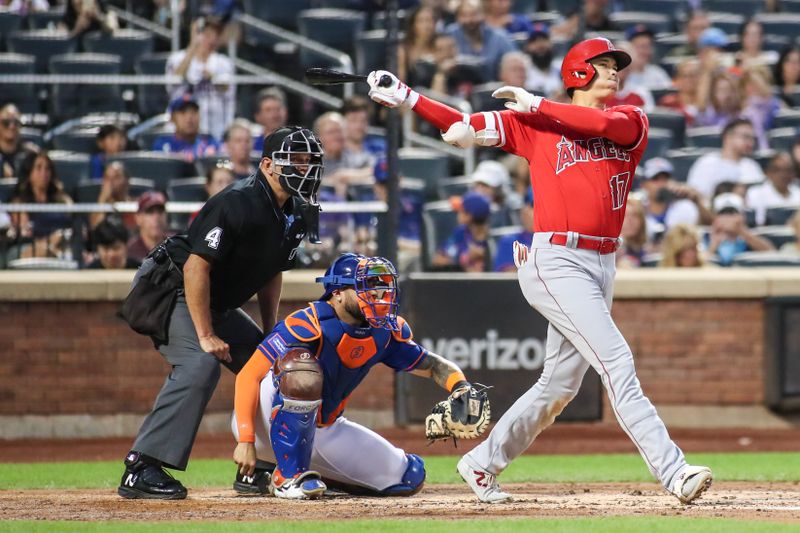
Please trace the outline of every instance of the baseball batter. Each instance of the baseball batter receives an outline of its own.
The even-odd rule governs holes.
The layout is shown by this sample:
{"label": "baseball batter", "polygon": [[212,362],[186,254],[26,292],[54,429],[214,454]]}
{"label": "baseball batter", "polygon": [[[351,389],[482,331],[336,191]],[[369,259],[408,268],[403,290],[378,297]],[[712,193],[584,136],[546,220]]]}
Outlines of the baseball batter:
{"label": "baseball batter", "polygon": [[[391,262],[379,257],[367,257],[349,253],[337,258],[321,279],[325,290],[321,299],[291,314],[268,334],[238,376],[235,389],[235,412],[232,428],[238,442],[233,457],[239,468],[234,489],[241,493],[271,493],[276,497],[290,499],[311,499],[320,497],[326,489],[326,482],[352,494],[379,496],[409,496],[421,490],[425,477],[424,462],[418,455],[406,453],[372,431],[343,417],[343,411],[350,395],[375,365],[383,364],[398,371],[406,371],[432,379],[451,393],[451,398],[469,392],[472,387],[455,364],[413,342],[411,327],[397,314],[397,274]],[[273,470],[260,461],[278,465]]]}
{"label": "baseball batter", "polygon": [[648,119],[636,106],[605,107],[604,103],[618,91],[618,72],[632,63],[629,55],[602,37],[580,42],[570,49],[562,64],[562,78],[572,105],[549,101],[517,87],[501,87],[492,96],[507,99],[507,111],[464,114],[420,95],[395,78],[391,87],[379,87],[376,81],[389,72],[379,71],[369,74],[370,98],[390,108],[404,104],[440,130],[445,141],[458,146],[495,146],[528,160],[536,204],[531,251],[524,245],[515,246],[519,282],[527,302],[549,321],[544,369],[539,381],[511,406],[484,441],[461,459],[457,470],[482,502],[503,502],[512,497],[500,489],[496,479],[518,455],[522,454],[574,397],[590,365],[600,374],[618,422],[635,444],[652,474],[684,504],[698,498],[711,484],[712,472],[706,467],[688,465],[650,401],[644,395],[636,375],[632,352],[611,317],[616,252],[628,195],[638,163],[647,145]]}

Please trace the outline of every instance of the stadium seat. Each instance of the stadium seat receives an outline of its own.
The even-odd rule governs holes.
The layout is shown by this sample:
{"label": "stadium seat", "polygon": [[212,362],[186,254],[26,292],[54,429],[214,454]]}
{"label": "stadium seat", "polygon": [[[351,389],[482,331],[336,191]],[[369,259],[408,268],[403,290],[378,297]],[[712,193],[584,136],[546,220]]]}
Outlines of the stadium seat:
{"label": "stadium seat", "polygon": [[0,38],[0,51],[5,50],[5,41],[4,37],[14,32],[19,31],[22,27],[23,17],[17,13],[6,11],[0,11]]}
{"label": "stadium seat", "polygon": [[[711,22],[711,26],[719,28],[725,33],[731,35],[738,35],[742,25],[746,19],[744,15],[728,12],[732,10],[725,9],[724,12],[715,11],[708,14],[709,21]],[[737,4],[743,2],[735,2],[728,1],[727,4]]]}
{"label": "stadium seat", "polygon": [[657,107],[647,113],[651,128],[665,129],[671,131],[673,139],[673,146],[682,146],[684,142],[686,126],[685,122],[685,118],[683,114],[673,109],[661,107]]}
{"label": "stadium seat", "polygon": [[53,149],[87,153],[94,153],[97,149],[96,138],[99,128],[92,127],[86,128],[74,129],[55,135],[52,140]]}
{"label": "stadium seat", "polygon": [[654,56],[655,61],[661,62],[671,50],[678,47],[686,44],[687,40],[685,35],[681,33],[656,36],[654,43],[654,47],[655,51]]}
{"label": "stadium seat", "polygon": [[29,54],[35,58],[35,73],[48,73],[50,57],[60,54],[65,54],[74,52],[76,48],[76,41],[70,38],[66,31],[32,30],[15,32],[7,37],[8,51],[21,54]]}
{"label": "stadium seat", "polygon": [[641,12],[662,14],[674,19],[679,15],[683,16],[683,12],[687,10],[687,2],[684,0],[625,0],[624,4],[627,11]]}
{"label": "stadium seat", "polygon": [[79,267],[77,260],[53,258],[40,257],[35,257],[31,258],[24,258],[10,259],[6,267],[11,270],[77,270]]}
{"label": "stadium seat", "polygon": [[40,147],[44,147],[43,135],[41,130],[37,128],[24,127],[20,129],[20,136],[23,142],[29,142],[34,144]]}
{"label": "stadium seat", "polygon": [[0,178],[0,202],[7,203],[11,200],[18,181],[17,177],[10,177],[8,178]]}
{"label": "stadium seat", "polygon": [[[387,29],[385,18],[385,10],[380,10],[373,14],[372,23],[372,30],[383,29]],[[406,19],[409,11],[402,9],[398,9],[395,15],[398,21],[398,28],[402,31],[406,25]]]}
{"label": "stadium seat", "polygon": [[504,104],[506,100],[492,98],[492,93],[503,85],[501,82],[491,82],[473,86],[470,98],[470,102],[474,111],[484,111],[505,110]]}
{"label": "stadium seat", "polygon": [[167,196],[171,201],[188,202],[198,202],[207,200],[207,193],[205,188],[206,180],[202,177],[190,177],[192,178],[173,179],[170,183],[167,189]]}
{"label": "stadium seat", "polygon": [[64,187],[65,192],[71,196],[75,193],[75,190],[79,182],[90,180],[91,175],[90,162],[90,156],[85,154],[55,150],[51,150],[48,154],[53,161],[58,176]]}
{"label": "stadium seat", "polygon": [[457,177],[440,179],[437,183],[437,187],[439,198],[445,200],[454,196],[460,196],[467,192],[472,183],[472,178],[469,176],[461,176]]}
{"label": "stadium seat", "polygon": [[787,127],[800,128],[800,109],[793,108],[795,109],[781,109],[775,117],[773,124],[773,129]]}
{"label": "stadium seat", "polygon": [[714,150],[706,148],[684,148],[680,149],[667,151],[665,156],[673,164],[674,170],[673,178],[677,181],[686,182],[689,170],[694,163],[700,156]]}
{"label": "stadium seat", "polygon": [[384,67],[386,60],[386,30],[374,30],[360,33],[356,38],[355,61],[357,72],[367,73]]}
{"label": "stadium seat", "polygon": [[661,13],[637,11],[619,11],[609,14],[609,19],[622,29],[623,31],[632,26],[639,24],[646,24],[655,34],[668,32],[672,31],[673,25],[670,16]]}
{"label": "stadium seat", "polygon": [[[87,203],[96,203],[102,186],[102,181],[93,180],[91,181],[84,181],[77,184],[75,191],[75,195],[73,198],[76,202]],[[144,192],[155,188],[154,180],[138,178],[131,178],[129,181],[129,192],[131,197],[136,198]]]}
{"label": "stadium seat", "polygon": [[439,201],[425,204],[423,207],[422,218],[422,257],[423,269],[430,270],[432,260],[437,250],[444,242],[457,226],[457,214],[453,210],[449,201]]}
{"label": "stadium seat", "polygon": [[[98,85],[60,84],[53,85],[50,101],[51,113],[59,119],[69,118],[97,111],[110,112],[123,111],[123,103],[120,89],[118,84],[107,83]],[[111,75],[120,73],[120,58],[116,55],[79,53],[81,54],[65,54],[53,56],[50,60],[50,73],[57,74]]]}
{"label": "stadium seat", "polygon": [[[357,11],[321,8],[302,11],[299,15],[298,22],[299,33],[309,39],[343,52],[352,56],[355,51],[354,37],[365,30],[365,14]],[[305,66],[311,66],[319,64],[336,64],[329,59],[306,49],[301,49],[300,56],[301,63]]]}
{"label": "stadium seat", "polygon": [[[22,113],[39,113],[39,104],[37,92],[29,83],[3,83],[1,100],[14,102]],[[33,55],[13,53],[2,53],[0,56],[0,71],[4,74],[34,74],[36,69],[35,58]]]}
{"label": "stadium seat", "polygon": [[60,8],[46,11],[35,11],[28,13],[27,18],[29,28],[33,30],[53,30],[64,17],[64,9]]}
{"label": "stadium seat", "polygon": [[292,30],[297,29],[297,23],[299,12],[312,8],[317,3],[312,0],[244,0],[244,12],[273,24]]}
{"label": "stadium seat", "polygon": [[750,208],[745,208],[744,213],[745,222],[748,227],[752,228],[757,226],[756,213],[754,209]]}
{"label": "stadium seat", "polygon": [[657,267],[661,261],[664,256],[660,253],[649,253],[643,255],[640,265],[642,267]]}
{"label": "stadium seat", "polygon": [[[169,102],[169,96],[166,90],[163,86],[155,85],[139,85],[137,89],[137,106],[140,114],[144,116],[150,116],[165,112]],[[140,57],[135,60],[134,70],[137,74],[158,75],[164,75],[166,70],[166,63],[170,54],[168,53],[159,53],[155,54],[148,54]]]}
{"label": "stadium seat", "polygon": [[186,161],[179,155],[159,152],[143,151],[121,152],[108,158],[109,162],[118,161],[123,163],[131,177],[146,178],[153,180],[156,189],[166,192],[169,183],[174,179],[194,176],[194,166]]}
{"label": "stadium seat", "polygon": [[781,0],[780,5],[781,9],[786,12],[793,13],[800,13],[800,0]]}
{"label": "stadium seat", "polygon": [[420,148],[402,148],[398,150],[398,156],[399,174],[404,177],[416,178],[425,182],[425,193],[427,199],[435,199],[437,194],[436,187],[438,180],[449,176],[448,160],[446,156],[432,150]]}
{"label": "stadium seat", "polygon": [[748,267],[796,267],[800,266],[800,257],[789,254],[774,252],[744,252],[734,257],[733,262],[733,266]]}
{"label": "stadium seat", "polygon": [[666,152],[674,147],[674,142],[671,130],[660,128],[650,128],[648,136],[648,143],[642,158],[643,162],[654,157],[663,157],[666,153]]}
{"label": "stadium seat", "polygon": [[721,148],[722,142],[721,136],[722,128],[715,126],[709,126],[707,127],[697,127],[687,129],[685,135],[687,147],[700,148]]}
{"label": "stadium seat", "polygon": [[703,0],[703,7],[709,11],[714,12],[725,12],[733,14],[737,14],[746,19],[763,10],[764,0]]}
{"label": "stadium seat", "polygon": [[792,147],[799,137],[797,128],[789,127],[784,127],[782,128],[772,129],[767,132],[769,145],[771,149],[778,151],[790,151]]}
{"label": "stadium seat", "polygon": [[784,36],[790,39],[795,39],[798,35],[798,28],[800,28],[800,14],[796,13],[761,13],[755,17],[763,26],[765,35],[770,34]]}
{"label": "stadium seat", "polygon": [[783,49],[787,47],[791,44],[792,40],[786,36],[778,35],[769,34],[765,35],[764,34],[763,45],[764,50],[773,51],[780,53]]}
{"label": "stadium seat", "polygon": [[785,226],[798,210],[798,206],[783,206],[779,207],[774,207],[766,209],[766,225],[771,226]]}
{"label": "stadium seat", "polygon": [[83,45],[86,52],[113,54],[118,55],[121,59],[121,72],[126,73],[133,73],[135,60],[144,55],[152,53],[153,49],[153,37],[151,33],[143,31],[128,29],[121,29],[112,33],[100,32],[93,32],[86,35],[83,39]]}
{"label": "stadium seat", "polygon": [[511,12],[519,14],[523,14],[527,15],[535,13],[539,10],[540,0],[512,0]]}

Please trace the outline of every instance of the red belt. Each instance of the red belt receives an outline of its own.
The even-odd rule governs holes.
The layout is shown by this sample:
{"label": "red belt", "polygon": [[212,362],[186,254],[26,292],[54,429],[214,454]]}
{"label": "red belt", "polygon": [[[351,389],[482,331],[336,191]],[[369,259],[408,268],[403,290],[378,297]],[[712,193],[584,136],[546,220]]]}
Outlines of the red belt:
{"label": "red belt", "polygon": [[[577,234],[573,234],[573,239],[577,238],[577,243],[569,247],[595,251],[601,254],[608,254],[616,252],[620,245],[620,239],[604,237],[588,237]],[[550,239],[551,244],[566,246],[570,237],[567,233],[553,233]]]}

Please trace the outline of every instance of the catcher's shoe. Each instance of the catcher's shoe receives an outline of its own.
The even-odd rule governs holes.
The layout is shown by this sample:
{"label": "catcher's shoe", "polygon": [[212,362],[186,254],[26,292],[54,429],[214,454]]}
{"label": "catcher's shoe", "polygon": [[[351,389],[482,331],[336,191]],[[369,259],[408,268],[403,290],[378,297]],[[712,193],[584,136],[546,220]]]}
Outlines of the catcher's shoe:
{"label": "catcher's shoe", "polygon": [[320,474],[314,471],[306,471],[298,474],[291,478],[284,478],[278,469],[273,472],[269,488],[270,492],[277,498],[290,499],[316,499],[322,497],[327,488],[325,484],[321,479]]}
{"label": "catcher's shoe", "polygon": [[511,495],[501,490],[496,480],[496,476],[476,465],[465,454],[457,464],[457,471],[463,479],[478,497],[479,500],[486,503],[498,503],[507,502],[513,499]]}
{"label": "catcher's shoe", "polygon": [[242,495],[264,495],[269,494],[269,487],[273,473],[269,470],[257,467],[252,476],[243,475],[237,471],[235,482],[233,484],[233,488],[236,493]]}
{"label": "catcher's shoe", "polygon": [[133,499],[165,499],[170,500],[185,499],[187,495],[187,489],[177,480],[168,473],[158,464],[143,461],[139,452],[130,452],[125,461],[126,469],[122,477],[121,483],[118,489],[118,494],[124,498]]}
{"label": "catcher's shoe", "polygon": [[711,471],[708,467],[686,465],[678,474],[673,482],[673,486],[671,492],[675,496],[684,504],[688,504],[697,499],[709,488],[713,480],[713,476]]}

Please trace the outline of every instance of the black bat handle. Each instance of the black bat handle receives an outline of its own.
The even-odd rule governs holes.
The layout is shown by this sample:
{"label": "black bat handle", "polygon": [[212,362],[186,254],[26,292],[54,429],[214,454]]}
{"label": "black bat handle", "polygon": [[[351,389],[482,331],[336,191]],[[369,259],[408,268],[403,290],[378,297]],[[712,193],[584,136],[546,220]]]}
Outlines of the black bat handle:
{"label": "black bat handle", "polygon": [[386,74],[385,74],[383,75],[382,75],[379,81],[378,86],[383,87],[390,87],[392,84],[392,77]]}

